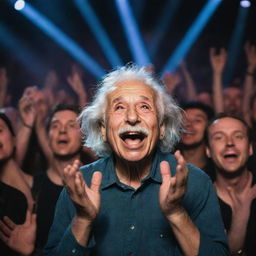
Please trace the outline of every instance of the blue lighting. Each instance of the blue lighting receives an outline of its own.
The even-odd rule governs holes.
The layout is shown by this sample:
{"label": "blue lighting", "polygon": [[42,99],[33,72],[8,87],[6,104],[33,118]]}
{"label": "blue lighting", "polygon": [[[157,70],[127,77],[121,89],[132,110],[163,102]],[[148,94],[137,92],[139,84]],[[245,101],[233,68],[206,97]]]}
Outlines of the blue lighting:
{"label": "blue lighting", "polygon": [[32,49],[27,47],[25,42],[21,38],[16,36],[10,29],[2,24],[0,24],[0,34],[5,36],[0,36],[0,41],[1,47],[3,47],[12,54],[15,53],[15,58],[21,62],[27,70],[33,74],[37,79],[42,76],[46,74],[44,73],[47,68],[45,64],[42,59],[37,55],[34,53]]}
{"label": "blue lighting", "polygon": [[165,71],[174,72],[189,50],[198,37],[200,33],[203,29],[210,18],[221,2],[223,0],[208,0],[208,1],[188,31],[185,35],[178,47],[175,49],[174,53],[168,60],[162,71],[163,74]]}
{"label": "blue lighting", "polygon": [[19,11],[22,10],[25,6],[25,1],[23,0],[17,0],[14,5],[14,8]]}
{"label": "blue lighting", "polygon": [[241,8],[242,7],[247,8],[251,6],[251,5],[250,1],[247,0],[244,0],[240,1]]}
{"label": "blue lighting", "polygon": [[149,65],[151,63],[149,57],[147,53],[142,39],[139,32],[138,27],[134,18],[131,11],[129,4],[127,0],[115,0],[121,20],[128,40],[129,46],[135,61],[138,65],[143,66]]}
{"label": "blue lighting", "polygon": [[176,11],[182,2],[181,0],[167,0],[163,8],[163,10],[155,27],[152,34],[152,38],[150,41],[150,45],[148,45],[148,47],[150,54],[151,58],[153,59],[163,38],[166,32],[170,26],[170,24],[173,19],[175,15]]}
{"label": "blue lighting", "polygon": [[74,1],[77,6],[78,10],[81,12],[82,16],[89,26],[96,38],[108,60],[111,64],[114,69],[117,66],[122,66],[123,64],[120,58],[114,48],[109,38],[104,29],[101,25],[98,19],[90,5],[87,0],[76,0]]}
{"label": "blue lighting", "polygon": [[247,8],[240,7],[238,13],[238,14],[235,25],[233,29],[228,49],[228,58],[226,66],[224,73],[224,85],[228,85],[233,81],[235,70],[236,65],[238,58],[239,55],[242,48],[242,42],[244,35],[246,23],[246,21],[248,17],[249,9]]}
{"label": "blue lighting", "polygon": [[101,76],[105,74],[105,72],[97,62],[91,57],[78,45],[69,37],[64,33],[55,25],[44,16],[37,11],[30,5],[27,3],[25,8],[21,10],[21,13],[27,17],[30,20],[46,34],[50,37],[56,42],[72,56],[97,78],[103,77]]}

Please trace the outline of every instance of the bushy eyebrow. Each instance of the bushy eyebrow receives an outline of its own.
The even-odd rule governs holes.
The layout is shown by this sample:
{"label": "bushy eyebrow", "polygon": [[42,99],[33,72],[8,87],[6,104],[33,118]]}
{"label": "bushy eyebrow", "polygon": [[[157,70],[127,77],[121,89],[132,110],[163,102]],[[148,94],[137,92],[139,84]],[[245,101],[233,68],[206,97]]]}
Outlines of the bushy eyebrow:
{"label": "bushy eyebrow", "polygon": [[[112,104],[114,104],[120,101],[125,97],[122,96],[120,96],[116,98],[112,101]],[[141,95],[139,97],[146,101],[150,101],[150,99],[148,97]]]}

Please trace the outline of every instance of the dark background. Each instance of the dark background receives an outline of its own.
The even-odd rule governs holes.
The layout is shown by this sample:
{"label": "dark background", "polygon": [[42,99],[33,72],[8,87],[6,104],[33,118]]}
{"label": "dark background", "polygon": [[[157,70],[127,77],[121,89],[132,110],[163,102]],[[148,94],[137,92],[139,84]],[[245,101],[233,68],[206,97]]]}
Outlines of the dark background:
{"label": "dark background", "polygon": [[[24,16],[13,8],[6,0],[0,0],[0,64],[7,67],[10,80],[9,89],[13,95],[14,102],[21,95],[23,88],[36,84],[41,85],[47,72],[52,69],[56,70],[61,79],[62,86],[66,87],[66,78],[70,71],[71,64],[76,61],[55,42],[41,31]],[[230,42],[231,35],[236,22],[240,0],[223,0],[186,56],[187,65],[199,89],[203,87],[209,87],[211,83],[211,72],[209,64],[209,47],[214,46],[219,47],[223,46],[227,48]],[[112,68],[105,57],[99,45],[72,0],[29,0],[31,5],[47,17],[65,33],[78,43],[84,49],[107,71]],[[181,40],[207,1],[203,0],[180,0],[181,3],[166,31],[157,53],[152,61],[158,73]],[[133,60],[122,25],[119,18],[114,0],[89,0],[90,3],[113,43],[124,63],[128,62]],[[129,0],[146,46],[150,43],[156,25],[161,15],[166,2],[171,0]],[[240,49],[236,65],[235,76],[242,79],[246,66],[243,46],[246,40],[256,44],[256,2],[251,0],[252,4],[250,8]],[[84,81],[88,89],[96,82],[96,78],[84,69]],[[24,65],[17,56],[17,51],[23,51],[24,45],[30,52],[23,53],[27,59],[28,65]],[[13,36],[19,39],[19,44],[14,40]],[[32,55],[36,61],[29,61]]]}

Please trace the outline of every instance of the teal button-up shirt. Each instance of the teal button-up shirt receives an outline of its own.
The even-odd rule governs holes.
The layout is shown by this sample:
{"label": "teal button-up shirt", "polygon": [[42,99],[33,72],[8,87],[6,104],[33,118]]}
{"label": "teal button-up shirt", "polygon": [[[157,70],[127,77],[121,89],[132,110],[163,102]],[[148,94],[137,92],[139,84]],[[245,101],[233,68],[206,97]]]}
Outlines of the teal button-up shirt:
{"label": "teal button-up shirt", "polygon": [[[57,203],[54,221],[50,231],[47,244],[44,251],[44,256],[60,256],[73,255],[79,256],[86,255],[109,256],[174,256],[183,255],[169,224],[161,211],[158,198],[159,190],[162,181],[159,169],[160,162],[164,160],[169,161],[173,175],[175,174],[176,160],[172,155],[157,152],[149,175],[142,181],[142,185],[136,190],[120,182],[116,175],[112,156],[99,160],[92,164],[82,167],[81,170],[88,185],[94,171],[101,171],[103,175],[101,187],[101,206],[100,211],[94,223],[88,245],[84,247],[78,244],[73,235],[71,229],[71,221],[75,214],[75,209],[71,200],[66,190],[63,190]],[[187,190],[182,202],[183,206],[186,210],[193,222],[200,231],[200,250],[199,255],[206,256],[216,256],[229,255],[227,247],[227,243],[218,203],[212,184],[208,176],[198,168],[188,165],[189,171]]]}

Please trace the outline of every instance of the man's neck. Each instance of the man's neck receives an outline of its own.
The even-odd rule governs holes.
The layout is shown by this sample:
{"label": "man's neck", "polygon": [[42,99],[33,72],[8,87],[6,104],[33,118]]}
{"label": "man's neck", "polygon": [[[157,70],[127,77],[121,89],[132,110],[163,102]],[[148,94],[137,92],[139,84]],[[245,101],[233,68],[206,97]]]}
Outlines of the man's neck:
{"label": "man's neck", "polygon": [[222,173],[218,171],[216,171],[216,179],[214,184],[217,190],[218,193],[218,191],[221,193],[226,193],[227,191],[227,187],[232,187],[236,193],[240,193],[244,189],[245,185],[252,174],[246,169],[248,168],[244,168],[240,173],[239,175],[232,177],[228,177],[226,176]]}
{"label": "man's neck", "polygon": [[51,161],[50,165],[47,171],[47,175],[52,182],[58,185],[63,185],[63,177],[64,169],[68,164],[72,164],[76,159],[80,160],[80,154],[78,154],[68,159],[62,159],[57,157],[53,157]]}
{"label": "man's neck", "polygon": [[150,158],[151,159],[144,160],[140,162],[136,162],[136,163],[124,161],[120,159],[116,159],[116,173],[120,182],[121,182],[136,189],[140,187],[142,179],[146,177],[149,173],[151,168],[152,163],[152,159]]}
{"label": "man's neck", "polygon": [[187,163],[191,163],[193,165],[197,167],[202,168],[206,165],[207,161],[206,151],[205,150],[205,145],[203,144],[201,144],[196,147],[183,149],[182,148],[181,152],[185,159]]}

